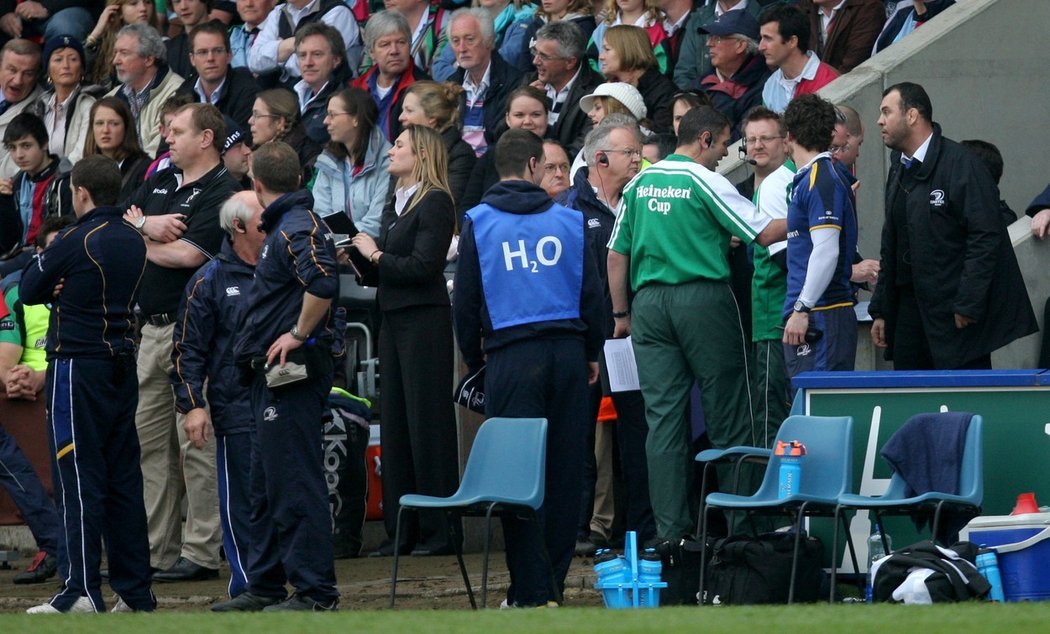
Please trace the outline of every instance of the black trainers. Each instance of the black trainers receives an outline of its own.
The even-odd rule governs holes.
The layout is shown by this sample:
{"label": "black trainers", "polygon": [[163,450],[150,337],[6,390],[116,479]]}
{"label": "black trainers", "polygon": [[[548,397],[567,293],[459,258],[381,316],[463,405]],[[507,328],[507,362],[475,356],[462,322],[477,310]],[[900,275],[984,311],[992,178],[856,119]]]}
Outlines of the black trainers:
{"label": "black trainers", "polygon": [[197,564],[185,558],[180,556],[174,565],[168,569],[154,573],[152,579],[156,582],[174,582],[197,581],[214,579],[218,578],[218,569],[208,568]]}
{"label": "black trainers", "polygon": [[57,572],[57,560],[55,556],[50,554],[45,551],[39,551],[34,557],[27,569],[14,577],[13,582],[16,584],[33,584],[42,583],[55,576]]}
{"label": "black trainers", "polygon": [[246,591],[227,601],[215,604],[211,606],[211,611],[218,612],[254,612],[261,611],[282,601],[282,599],[275,597],[263,597]]}
{"label": "black trainers", "polygon": [[323,603],[309,598],[297,593],[283,601],[266,607],[262,611],[274,612],[279,611],[337,611],[338,598],[327,603]]}

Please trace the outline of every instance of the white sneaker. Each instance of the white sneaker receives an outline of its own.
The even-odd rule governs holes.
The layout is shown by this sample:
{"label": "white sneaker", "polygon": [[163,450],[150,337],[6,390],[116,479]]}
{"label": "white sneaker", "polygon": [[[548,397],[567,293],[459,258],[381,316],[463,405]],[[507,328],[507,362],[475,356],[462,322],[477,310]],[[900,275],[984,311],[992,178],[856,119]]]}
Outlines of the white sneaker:
{"label": "white sneaker", "polygon": [[112,613],[131,613],[136,611],[132,608],[118,595],[116,602],[112,609],[109,611]]}
{"label": "white sneaker", "polygon": [[[72,614],[75,613],[95,613],[96,611],[89,597],[81,596],[76,601],[66,613]],[[56,608],[50,603],[46,603],[29,608],[26,612],[29,614],[61,614],[62,612]]]}

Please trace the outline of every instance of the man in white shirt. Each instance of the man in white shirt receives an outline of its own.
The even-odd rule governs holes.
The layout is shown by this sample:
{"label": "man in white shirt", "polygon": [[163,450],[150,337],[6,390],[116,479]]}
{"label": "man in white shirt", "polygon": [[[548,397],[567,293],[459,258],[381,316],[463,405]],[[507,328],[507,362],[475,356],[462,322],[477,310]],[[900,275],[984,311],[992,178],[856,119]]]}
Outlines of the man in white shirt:
{"label": "man in white shirt", "polygon": [[764,11],[759,17],[760,31],[759,52],[765,56],[767,65],[776,70],[766,82],[762,95],[764,105],[775,112],[783,113],[790,101],[797,96],[814,93],[839,75],[834,69],[820,61],[815,52],[806,50],[811,32],[807,18],[796,7],[776,5]]}
{"label": "man in white shirt", "polygon": [[273,9],[261,25],[259,34],[248,51],[248,65],[252,72],[261,75],[278,72],[281,84],[292,85],[301,77],[298,59],[295,53],[296,47],[295,34],[309,23],[320,21],[337,29],[342,36],[346,53],[345,62],[351,73],[357,68],[363,53],[360,31],[352,12],[341,0],[288,0]]}

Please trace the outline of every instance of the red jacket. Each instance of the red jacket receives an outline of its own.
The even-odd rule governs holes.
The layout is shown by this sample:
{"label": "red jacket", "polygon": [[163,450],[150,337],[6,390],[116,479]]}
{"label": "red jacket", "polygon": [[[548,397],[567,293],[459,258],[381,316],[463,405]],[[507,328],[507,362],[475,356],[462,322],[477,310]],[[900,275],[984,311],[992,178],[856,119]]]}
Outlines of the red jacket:
{"label": "red jacket", "polygon": [[[401,133],[401,125],[398,120],[402,110],[404,95],[404,91],[416,81],[430,79],[429,75],[413,64],[403,72],[398,83],[394,88],[388,109],[385,113],[381,111],[379,115],[379,122],[384,124],[383,131],[387,136],[387,140],[391,142]],[[349,86],[359,88],[371,94],[378,105],[379,101],[376,95],[372,93],[372,87],[374,83],[373,77],[378,73],[378,65],[373,64],[365,73],[350,81]]]}
{"label": "red jacket", "polygon": [[838,77],[839,73],[833,68],[822,61],[819,65],[816,73],[813,79],[803,79],[797,84],[794,97],[802,95],[815,93],[820,89]]}

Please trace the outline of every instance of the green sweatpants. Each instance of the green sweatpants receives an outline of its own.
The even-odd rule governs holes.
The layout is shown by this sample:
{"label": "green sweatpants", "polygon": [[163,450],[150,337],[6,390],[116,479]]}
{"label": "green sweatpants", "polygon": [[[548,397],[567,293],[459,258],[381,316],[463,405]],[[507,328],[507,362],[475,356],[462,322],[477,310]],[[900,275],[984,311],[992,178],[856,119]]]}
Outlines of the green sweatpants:
{"label": "green sweatpants", "polygon": [[784,345],[780,339],[758,341],[754,343],[754,364],[752,393],[755,401],[755,422],[759,442],[757,447],[772,448],[777,433],[784,419],[790,414],[790,385],[785,362]]}
{"label": "green sweatpants", "polygon": [[[651,502],[659,536],[672,540],[694,532],[695,522],[688,505],[688,486],[693,458],[690,449],[690,426],[687,413],[690,391],[694,381],[700,385],[708,436],[716,449],[763,441],[755,434],[748,378],[748,345],[741,328],[738,309],[728,284],[702,280],[678,285],[648,285],[639,290],[632,305],[632,338],[646,410],[649,432],[646,444]],[[730,482],[729,470],[719,469],[720,482]]]}

